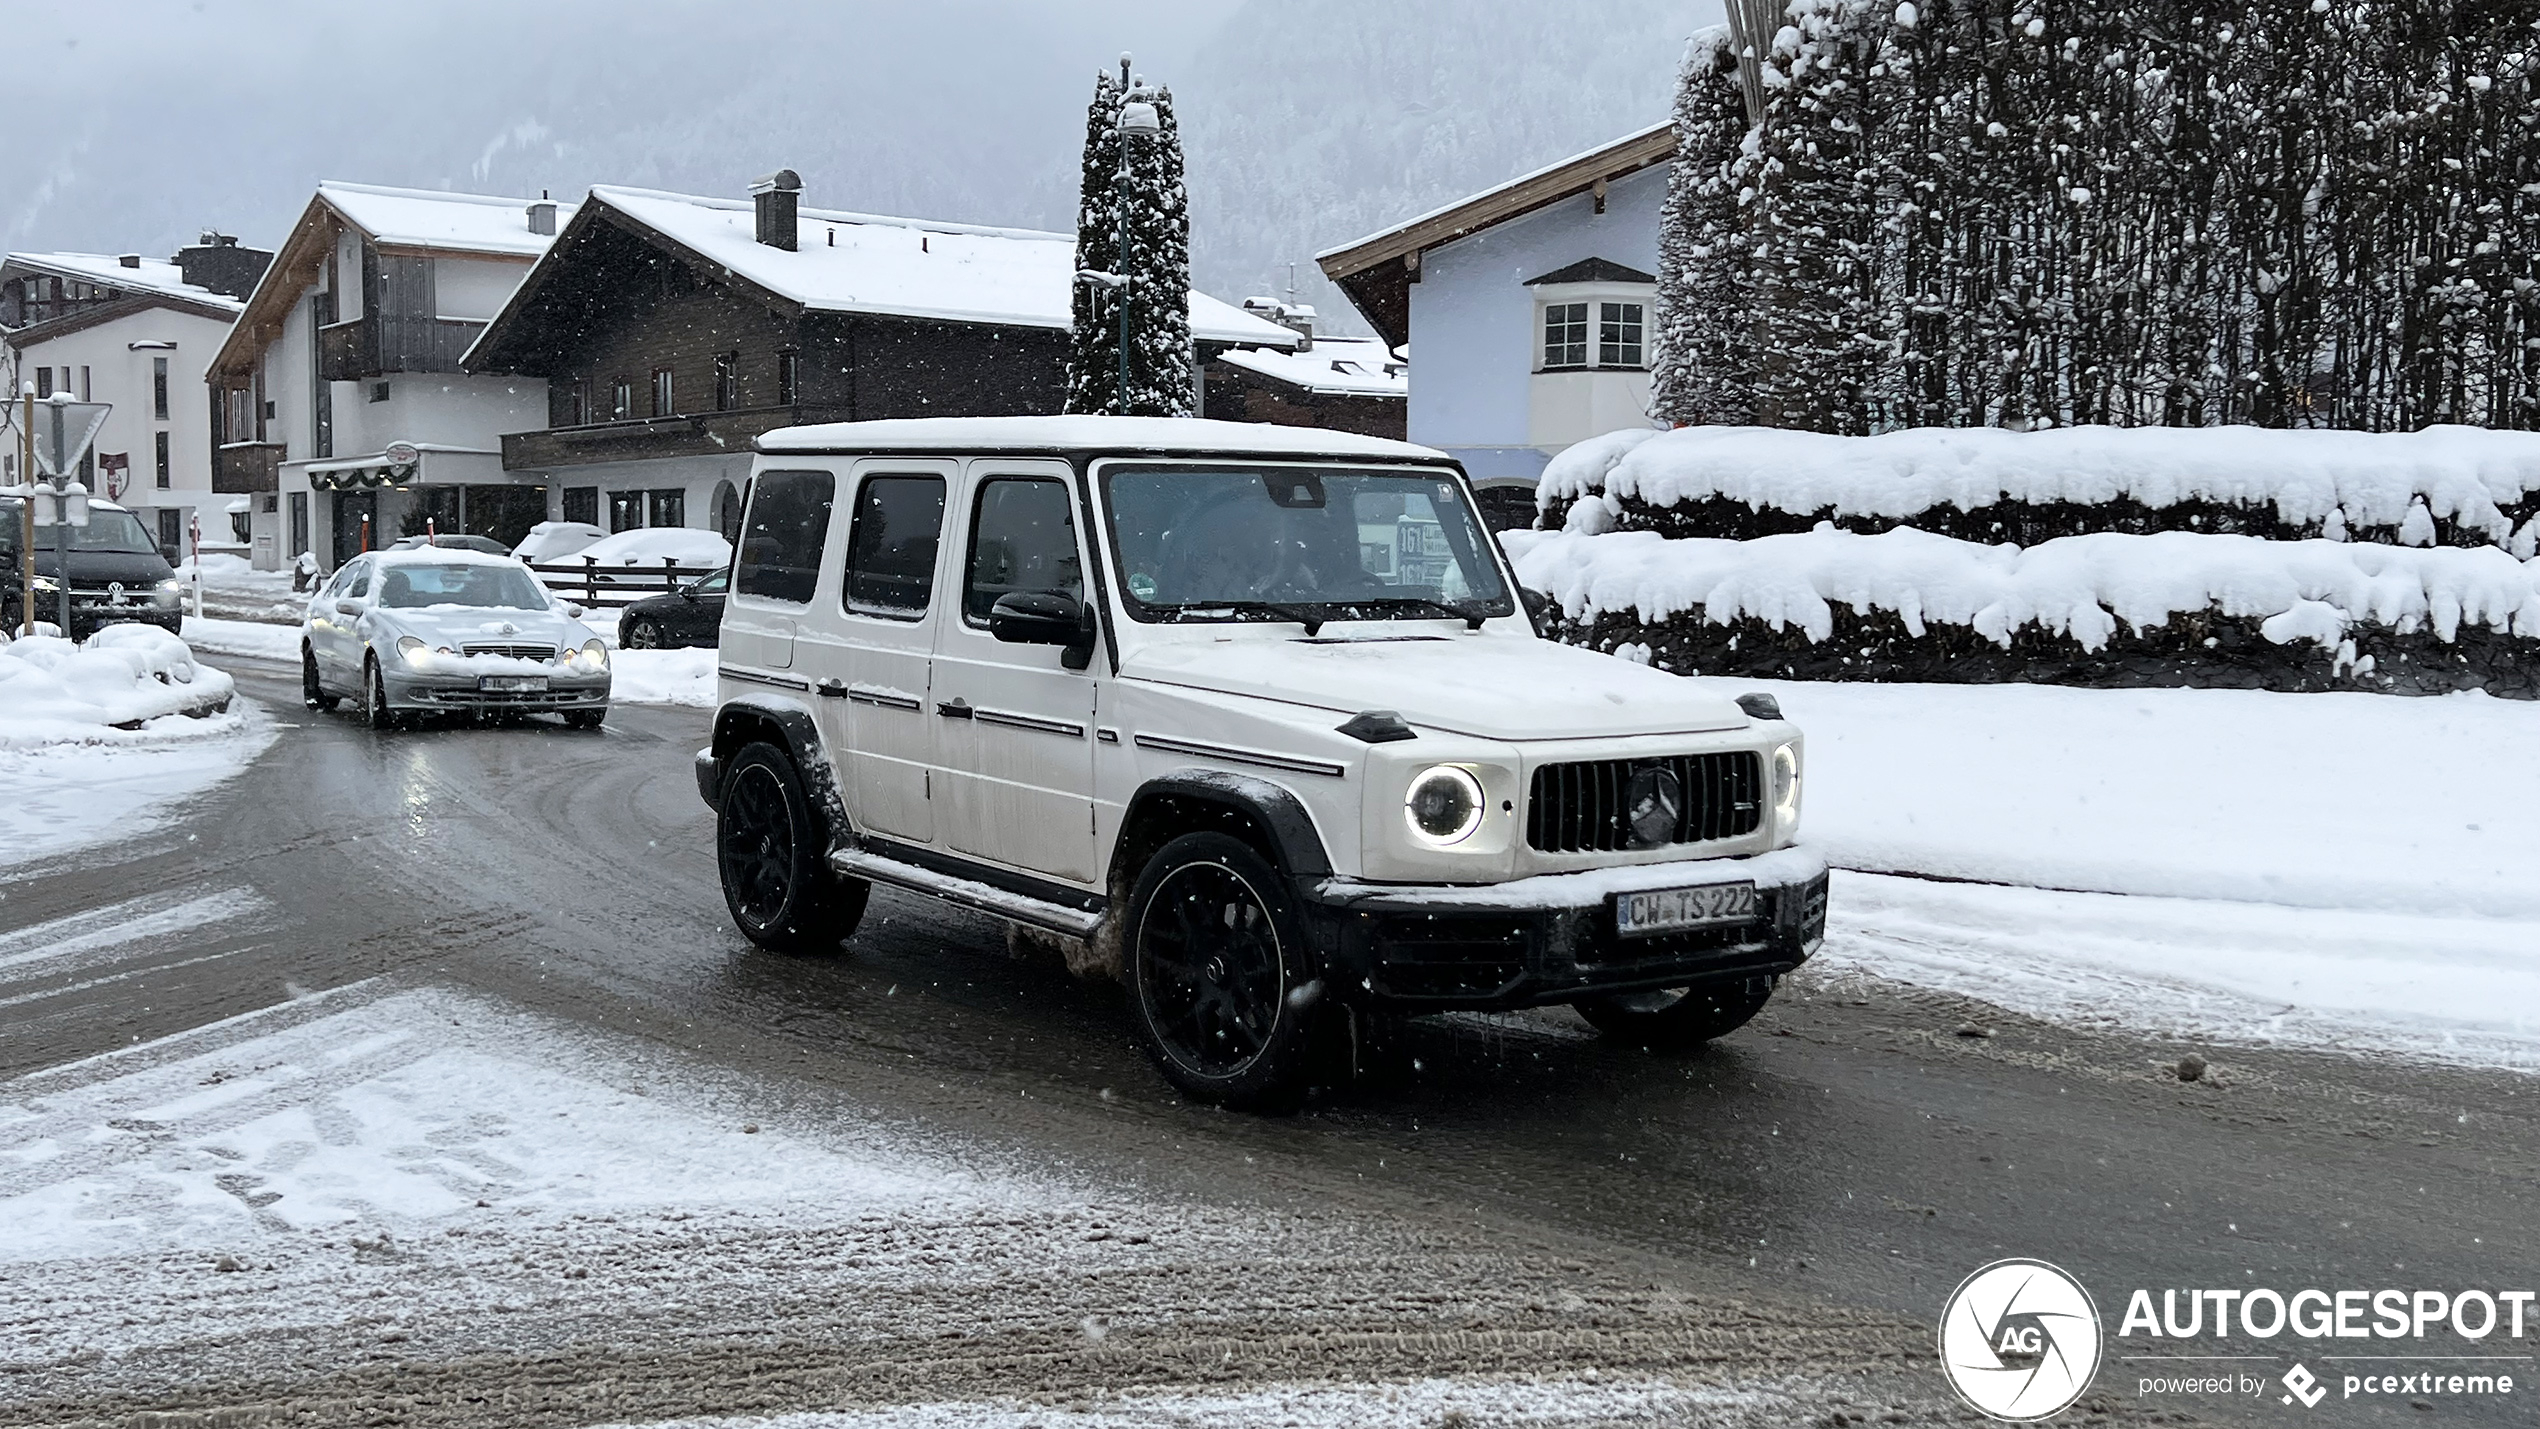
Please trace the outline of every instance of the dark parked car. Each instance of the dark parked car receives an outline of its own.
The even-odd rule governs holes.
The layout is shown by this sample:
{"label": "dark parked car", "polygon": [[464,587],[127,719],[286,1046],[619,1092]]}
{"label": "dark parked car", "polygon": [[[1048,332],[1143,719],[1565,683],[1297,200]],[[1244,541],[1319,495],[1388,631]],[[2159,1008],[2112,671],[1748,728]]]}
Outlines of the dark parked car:
{"label": "dark parked car", "polygon": [[628,650],[716,645],[723,612],[728,580],[727,571],[719,571],[681,586],[667,595],[649,598],[624,608],[619,627],[619,645]]}
{"label": "dark parked car", "polygon": [[[71,602],[71,639],[83,639],[109,623],[150,622],[176,634],[182,625],[181,587],[159,546],[132,512],[107,501],[91,500],[88,526],[61,528],[69,534],[67,557]],[[23,578],[20,549],[24,517],[17,498],[0,498],[0,627],[14,631],[20,625]],[[36,621],[58,621],[63,555],[54,549],[55,527],[37,528],[34,554]]]}

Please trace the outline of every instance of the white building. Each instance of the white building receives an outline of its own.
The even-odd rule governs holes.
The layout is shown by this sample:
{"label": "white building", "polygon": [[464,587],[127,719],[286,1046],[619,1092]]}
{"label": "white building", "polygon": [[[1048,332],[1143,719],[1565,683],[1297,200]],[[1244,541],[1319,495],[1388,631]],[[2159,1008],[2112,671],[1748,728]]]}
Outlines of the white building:
{"label": "white building", "polygon": [[211,366],[216,462],[232,482],[275,495],[274,510],[255,514],[258,565],[282,566],[310,551],[327,567],[431,523],[442,532],[470,532],[513,543],[548,514],[549,496],[538,481],[517,479],[502,469],[500,434],[546,424],[548,398],[543,378],[463,373],[458,360],[548,246],[572,204],[325,182],[319,186]]}
{"label": "white building", "polygon": [[1318,262],[1392,347],[1407,344],[1419,367],[1408,398],[1407,437],[1457,454],[1477,480],[1532,483],[1552,455],[1587,436],[1648,423],[1650,347],[1660,218],[1675,141],[1663,123],[1319,255]]}
{"label": "white building", "polygon": [[[91,489],[136,511],[172,561],[182,559],[190,521],[199,515],[206,545],[228,545],[237,539],[226,509],[233,498],[216,492],[210,412],[203,385],[206,370],[242,308],[241,300],[271,255],[207,233],[202,243],[162,262],[133,254],[11,253],[0,265],[0,328],[5,328],[9,393],[31,383],[40,397],[64,390],[79,400],[111,403],[111,410],[78,474]],[[0,455],[0,471],[15,479],[19,447],[13,434]]]}

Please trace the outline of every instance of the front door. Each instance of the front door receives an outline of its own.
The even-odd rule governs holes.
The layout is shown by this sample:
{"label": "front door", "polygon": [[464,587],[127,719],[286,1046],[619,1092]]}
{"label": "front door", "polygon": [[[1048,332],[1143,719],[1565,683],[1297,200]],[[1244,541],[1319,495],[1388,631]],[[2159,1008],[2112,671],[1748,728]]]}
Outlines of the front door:
{"label": "front door", "polygon": [[957,479],[958,464],[948,460],[888,459],[859,461],[853,472],[839,605],[802,622],[797,644],[825,646],[817,656],[806,651],[796,662],[804,669],[824,671],[819,705],[825,743],[845,752],[848,806],[859,830],[914,844],[933,844],[938,836],[932,795],[936,719],[930,699],[935,623],[941,602],[938,559],[949,490]]}
{"label": "front door", "polygon": [[372,528],[377,518],[377,492],[369,490],[333,492],[332,565],[340,566],[379,544]]}
{"label": "front door", "polygon": [[1001,864],[1090,885],[1096,876],[1093,799],[1095,679],[1088,673],[1064,668],[1060,647],[1000,643],[988,631],[988,614],[999,596],[1012,592],[1060,593],[1083,600],[1085,559],[1076,528],[1073,473],[1055,461],[973,461],[968,471],[957,607],[939,618],[933,697],[938,752],[949,788],[941,832],[952,849]]}

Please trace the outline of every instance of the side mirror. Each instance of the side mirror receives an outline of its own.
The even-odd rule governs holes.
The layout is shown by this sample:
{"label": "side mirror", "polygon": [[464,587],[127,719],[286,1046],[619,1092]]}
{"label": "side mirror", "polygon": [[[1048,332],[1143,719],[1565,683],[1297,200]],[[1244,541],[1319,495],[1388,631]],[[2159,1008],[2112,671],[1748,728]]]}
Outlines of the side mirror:
{"label": "side mirror", "polygon": [[1091,610],[1070,596],[1050,593],[1014,592],[999,597],[990,611],[990,633],[1000,642],[1065,646],[1090,645]]}
{"label": "side mirror", "polygon": [[569,601],[560,601],[559,606],[562,612],[568,619],[581,620],[585,613],[585,608],[580,604]]}
{"label": "side mirror", "polygon": [[346,597],[337,601],[337,609],[339,613],[356,618],[367,614],[372,606],[370,600],[365,597]]}
{"label": "side mirror", "polygon": [[1546,593],[1520,586],[1518,590],[1521,603],[1538,633],[1543,633],[1551,617],[1552,603]]}

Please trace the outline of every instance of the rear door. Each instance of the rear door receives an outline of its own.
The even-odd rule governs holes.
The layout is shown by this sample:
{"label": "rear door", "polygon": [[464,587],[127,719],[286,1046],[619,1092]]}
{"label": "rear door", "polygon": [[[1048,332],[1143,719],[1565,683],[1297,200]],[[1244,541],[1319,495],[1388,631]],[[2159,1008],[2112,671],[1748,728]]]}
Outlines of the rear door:
{"label": "rear door", "polygon": [[1076,526],[1074,474],[1063,461],[980,459],[969,462],[957,528],[961,533],[955,602],[938,617],[933,698],[938,753],[949,785],[941,831],[954,850],[1009,866],[1080,883],[1094,882],[1093,775],[1095,680],[1089,673],[1063,668],[1061,647],[1000,643],[990,634],[987,617],[998,596],[1011,592],[1045,592],[1085,599],[1085,550]]}
{"label": "rear door", "polygon": [[[843,755],[849,809],[860,830],[913,844],[934,844],[938,834],[933,796],[936,720],[930,701],[936,620],[944,598],[940,556],[948,496],[959,474],[952,459],[860,459],[851,470],[852,491],[843,529],[844,563],[837,601],[804,624],[799,665],[816,677],[824,739]],[[808,646],[816,627],[821,648],[816,656]]]}

